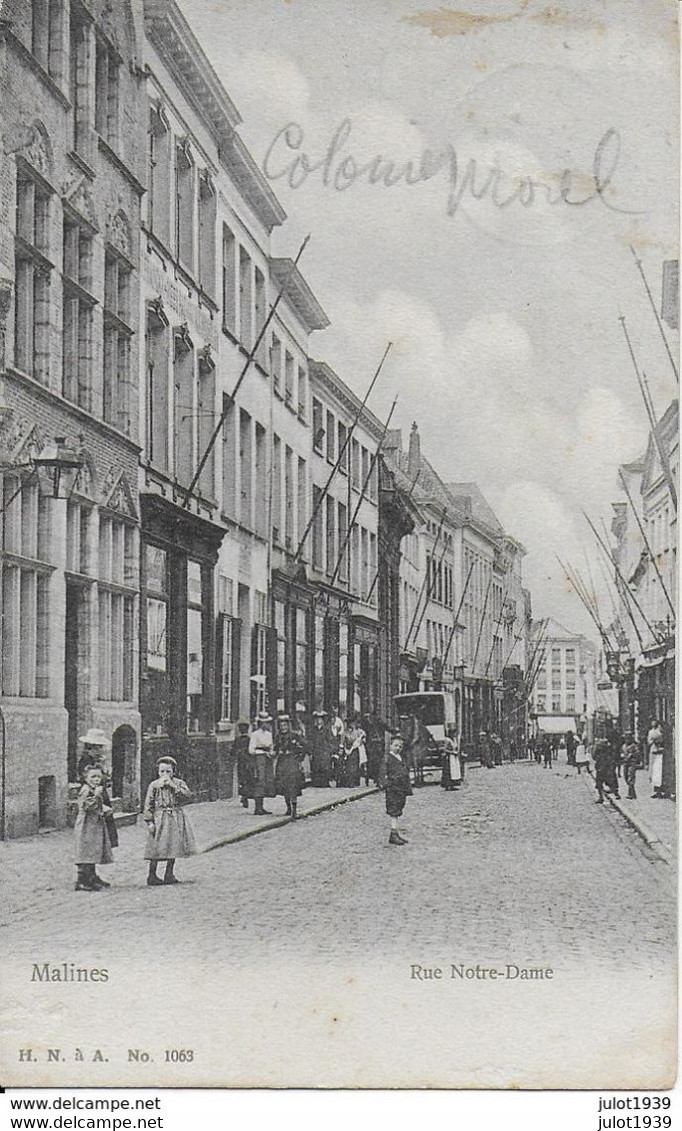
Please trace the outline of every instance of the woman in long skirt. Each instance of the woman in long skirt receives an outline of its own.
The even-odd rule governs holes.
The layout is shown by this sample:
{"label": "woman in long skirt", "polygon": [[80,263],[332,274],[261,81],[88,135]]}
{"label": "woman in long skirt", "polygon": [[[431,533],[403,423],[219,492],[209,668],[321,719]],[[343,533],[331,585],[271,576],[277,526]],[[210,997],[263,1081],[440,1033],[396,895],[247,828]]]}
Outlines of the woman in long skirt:
{"label": "woman in long skirt", "polygon": [[443,762],[441,785],[447,791],[453,791],[461,786],[463,778],[461,759],[455,743],[452,738],[446,737],[441,745]]}

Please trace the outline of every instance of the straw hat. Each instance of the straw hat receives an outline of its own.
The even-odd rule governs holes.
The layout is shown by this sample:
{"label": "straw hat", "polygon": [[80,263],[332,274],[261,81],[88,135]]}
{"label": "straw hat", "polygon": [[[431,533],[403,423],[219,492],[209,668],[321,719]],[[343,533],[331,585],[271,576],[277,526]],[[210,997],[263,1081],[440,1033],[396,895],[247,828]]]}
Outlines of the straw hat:
{"label": "straw hat", "polygon": [[85,735],[79,737],[78,741],[87,746],[93,746],[108,747],[110,743],[103,730],[96,728],[90,728]]}

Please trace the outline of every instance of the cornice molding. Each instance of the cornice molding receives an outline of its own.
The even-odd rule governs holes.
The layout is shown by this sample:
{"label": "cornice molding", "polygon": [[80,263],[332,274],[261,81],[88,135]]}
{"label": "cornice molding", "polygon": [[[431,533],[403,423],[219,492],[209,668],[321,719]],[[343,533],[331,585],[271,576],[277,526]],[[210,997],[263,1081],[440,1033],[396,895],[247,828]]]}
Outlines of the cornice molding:
{"label": "cornice molding", "polygon": [[200,114],[219,144],[224,144],[241,120],[239,113],[223,87],[190,27],[173,0],[144,0],[144,13],[145,31],[150,42],[155,48],[188,100]]}

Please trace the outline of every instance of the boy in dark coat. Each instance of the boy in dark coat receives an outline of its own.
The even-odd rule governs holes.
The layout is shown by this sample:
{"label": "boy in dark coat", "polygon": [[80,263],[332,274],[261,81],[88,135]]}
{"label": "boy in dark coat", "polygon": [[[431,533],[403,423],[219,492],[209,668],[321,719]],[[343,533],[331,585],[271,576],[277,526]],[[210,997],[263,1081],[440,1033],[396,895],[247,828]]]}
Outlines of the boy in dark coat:
{"label": "boy in dark coat", "polygon": [[277,759],[275,775],[277,793],[283,796],[286,802],[286,815],[291,816],[293,821],[297,819],[297,804],[304,782],[302,763],[307,749],[305,741],[298,732],[292,731],[289,716],[283,714],[278,717],[279,734],[276,743]]}
{"label": "boy in dark coat", "polygon": [[633,735],[629,733],[626,737],[623,747],[623,765],[625,781],[628,787],[627,799],[637,799],[636,790],[636,778],[637,770],[641,767],[639,747],[635,741]]}
{"label": "boy in dark coat", "polygon": [[404,738],[398,733],[392,738],[388,752],[382,764],[380,776],[380,786],[385,789],[385,797],[386,811],[390,819],[390,828],[389,845],[403,845],[409,842],[398,833],[398,819],[403,813],[406,798],[412,794],[409,766],[404,756]]}
{"label": "boy in dark coat", "polygon": [[234,753],[237,759],[238,790],[242,806],[247,809],[249,800],[253,795],[253,775],[252,758],[249,752],[249,721],[242,720],[237,723],[237,735],[234,741]]}
{"label": "boy in dark coat", "polygon": [[609,790],[614,798],[619,799],[618,783],[616,773],[616,757],[608,740],[600,739],[596,744],[593,758],[595,770],[595,783],[598,794],[597,803],[603,804],[604,799],[603,792],[605,787]]}

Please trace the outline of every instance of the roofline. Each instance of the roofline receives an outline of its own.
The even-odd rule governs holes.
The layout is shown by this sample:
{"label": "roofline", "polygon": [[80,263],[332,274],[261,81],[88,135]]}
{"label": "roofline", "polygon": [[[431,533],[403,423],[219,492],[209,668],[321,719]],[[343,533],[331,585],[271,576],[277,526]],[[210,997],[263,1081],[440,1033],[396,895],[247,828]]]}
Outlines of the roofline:
{"label": "roofline", "polygon": [[[380,439],[383,433],[384,426],[374,413],[366,407],[362,407],[362,401],[338,375],[326,361],[309,358],[309,374],[312,379],[317,380],[338,397],[344,403],[346,408],[355,415],[362,408],[359,423],[364,423],[376,438]],[[383,454],[387,454],[386,448]]]}
{"label": "roofline", "polygon": [[[256,214],[270,234],[273,228],[282,224],[288,216],[241,137],[234,130],[221,147],[220,157],[222,165],[235,181]],[[230,164],[229,157],[236,161],[238,168]]]}
{"label": "roofline", "polygon": [[[174,0],[143,0],[145,34],[161,56],[188,99],[198,111],[216,137],[221,140],[236,128],[242,121],[240,114],[222,85],[217,75],[190,26]],[[209,113],[205,100],[214,99],[214,114]]]}
{"label": "roofline", "polygon": [[291,258],[281,257],[270,257],[269,264],[271,272],[280,286],[287,280],[285,296],[301,319],[309,332],[326,329],[331,323],[306,280]]}
{"label": "roofline", "polygon": [[286,219],[286,213],[259,167],[236,130],[242,119],[187,21],[174,0],[143,0],[145,35],[157,52],[185,97],[199,115],[216,143],[221,163],[269,233]]}

